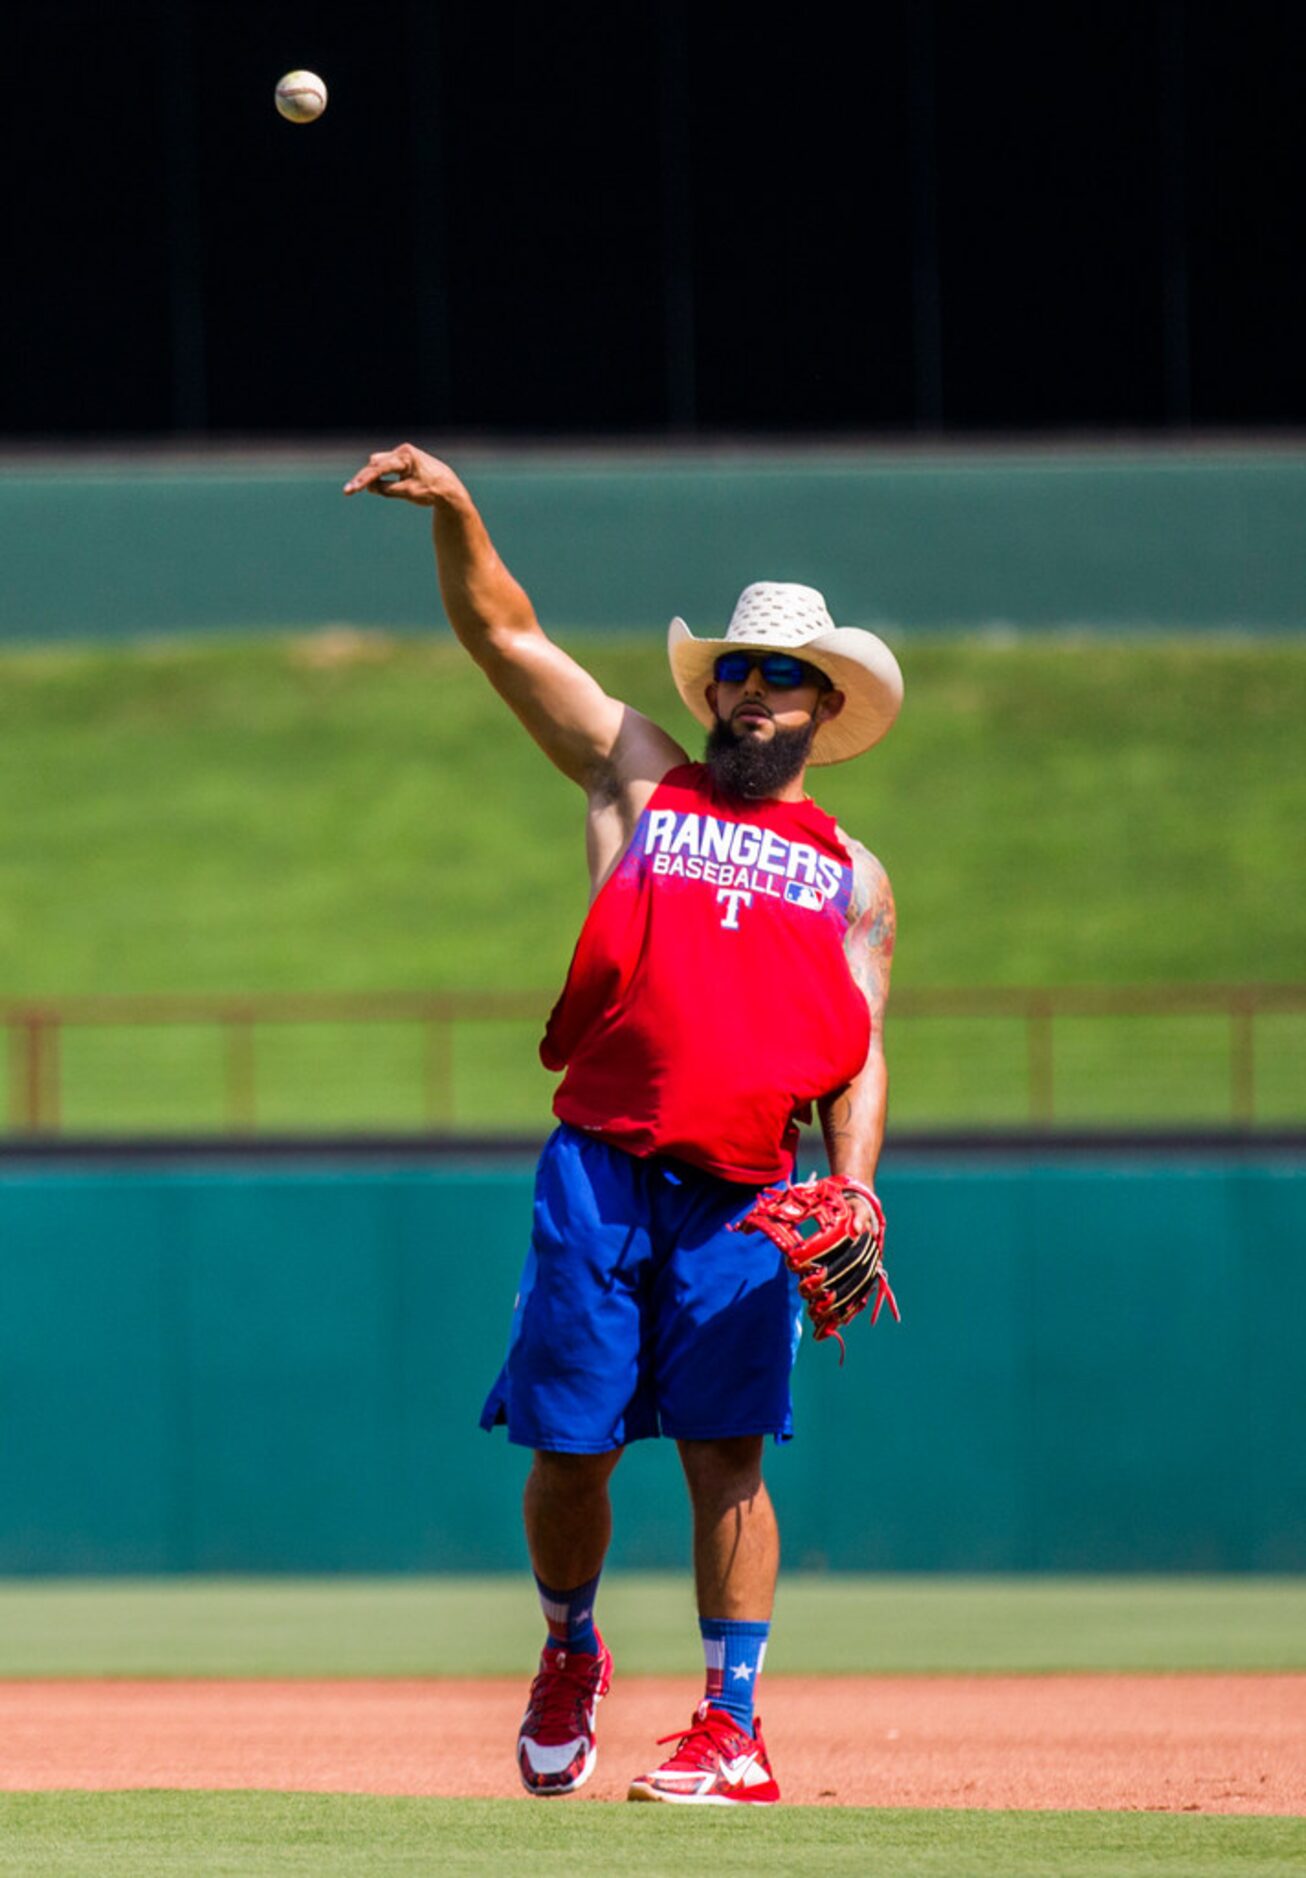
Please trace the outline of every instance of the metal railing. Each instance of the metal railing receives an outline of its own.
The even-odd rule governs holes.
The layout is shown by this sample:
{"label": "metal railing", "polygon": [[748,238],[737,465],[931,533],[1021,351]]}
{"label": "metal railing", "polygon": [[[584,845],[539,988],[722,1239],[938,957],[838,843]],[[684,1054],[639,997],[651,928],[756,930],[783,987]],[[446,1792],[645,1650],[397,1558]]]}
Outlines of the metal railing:
{"label": "metal railing", "polygon": [[257,1031],[293,1027],[405,1025],[419,1032],[422,1042],[420,1123],[439,1125],[451,1121],[454,1107],[452,1037],[454,1024],[512,1020],[542,1020],[550,1001],[540,993],[357,994],[264,994],[237,997],[190,995],[86,997],[0,1005],[0,1018],[9,1036],[9,1130],[15,1133],[60,1133],[64,1119],[63,1039],[72,1031],[198,1027],[215,1031],[221,1041],[222,1126],[238,1134],[259,1126]]}
{"label": "metal railing", "polygon": [[[455,1029],[509,1023],[542,1025],[551,1001],[549,993],[462,993],[428,994],[87,997],[0,1004],[0,1021],[8,1036],[8,1131],[16,1136],[56,1136],[67,1127],[68,1041],[109,1032],[199,1031],[217,1040],[216,1099],[199,1126],[179,1109],[171,1132],[243,1134],[268,1125],[262,1097],[277,1057],[278,1040],[293,1028],[350,1033],[355,1056],[363,1032],[399,1027],[417,1046],[412,1100],[401,1124],[418,1130],[468,1126],[459,1106],[454,1044]],[[1023,1100],[1018,1120],[1042,1128],[1063,1120],[1056,1045],[1058,1029],[1077,1019],[1213,1019],[1221,1026],[1224,1088],[1215,1119],[1243,1128],[1260,1122],[1257,1033],[1265,1019],[1306,1017],[1306,985],[1144,986],[1140,987],[902,989],[892,999],[893,1061],[910,1060],[913,1038],[903,1030],[929,1019],[958,1025],[1004,1021],[1023,1030]],[[1290,1047],[1288,1078],[1299,1095],[1279,1104],[1275,1119],[1306,1122],[1306,1031]],[[114,1113],[93,1114],[89,1126],[97,1132],[134,1131]],[[376,1126],[362,1110],[353,1118],[337,1106],[333,1123],[342,1129]],[[116,1073],[123,1089],[148,1072],[119,1063]],[[465,1082],[477,1066],[474,1048],[461,1073]],[[84,1101],[73,1132],[88,1126]]]}
{"label": "metal railing", "polygon": [[[1107,1018],[1214,1017],[1227,1023],[1228,1101],[1224,1119],[1237,1126],[1252,1126],[1257,1118],[1257,1064],[1254,1029],[1258,1017],[1306,1015],[1306,985],[1163,985],[1116,987],[932,989],[897,993],[892,1000],[892,1018],[1002,1018],[1019,1021],[1024,1027],[1029,1123],[1044,1126],[1057,1121],[1054,1026],[1058,1020]],[[1306,1057],[1301,1064],[1301,1108],[1306,1117]]]}

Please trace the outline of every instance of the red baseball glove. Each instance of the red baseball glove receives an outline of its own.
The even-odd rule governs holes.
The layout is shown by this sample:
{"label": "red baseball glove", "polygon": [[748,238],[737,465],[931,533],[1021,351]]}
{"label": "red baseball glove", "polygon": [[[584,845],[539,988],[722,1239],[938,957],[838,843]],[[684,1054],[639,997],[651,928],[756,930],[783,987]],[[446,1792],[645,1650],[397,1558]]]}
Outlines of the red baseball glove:
{"label": "red baseball glove", "polygon": [[[735,1230],[764,1233],[779,1249],[798,1279],[817,1342],[835,1336],[843,1356],[842,1328],[871,1304],[873,1324],[886,1301],[896,1321],[902,1318],[882,1263],[886,1220],[879,1202],[869,1187],[847,1177],[833,1176],[762,1192]],[[869,1203],[873,1216],[870,1229],[863,1227],[850,1201],[855,1194]]]}

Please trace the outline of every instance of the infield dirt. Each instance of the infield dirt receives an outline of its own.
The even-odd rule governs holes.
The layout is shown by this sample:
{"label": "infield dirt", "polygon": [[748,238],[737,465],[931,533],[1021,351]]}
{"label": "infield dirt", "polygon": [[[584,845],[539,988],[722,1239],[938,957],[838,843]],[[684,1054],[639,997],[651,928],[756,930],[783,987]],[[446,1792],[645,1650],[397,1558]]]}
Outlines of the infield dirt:
{"label": "infield dirt", "polygon": [[[774,1678],[766,1685],[763,1723],[785,1801],[798,1804],[1057,1809],[1130,1809],[1249,1814],[1306,1815],[1306,1675],[1192,1675]],[[512,1750],[526,1689],[523,1679],[433,1680],[16,1680],[0,1683],[0,1790],[105,1789],[241,1789],[483,1797],[519,1795]],[[697,1695],[686,1678],[630,1677],[618,1679],[600,1714],[600,1764],[584,1795],[619,1800],[630,1778],[656,1762],[655,1738],[685,1724]]]}

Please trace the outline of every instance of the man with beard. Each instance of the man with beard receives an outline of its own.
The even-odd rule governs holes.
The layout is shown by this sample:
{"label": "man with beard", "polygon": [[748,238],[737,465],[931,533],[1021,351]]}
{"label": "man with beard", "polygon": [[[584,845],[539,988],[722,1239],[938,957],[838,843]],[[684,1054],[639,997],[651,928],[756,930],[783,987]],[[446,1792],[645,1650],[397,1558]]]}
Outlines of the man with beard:
{"label": "man with beard", "polygon": [[593,1620],[611,1528],[608,1482],[627,1442],[660,1434],[676,1440],[692,1504],[694,1572],[706,1670],[705,1697],[666,1761],[630,1785],[630,1799],[763,1805],[779,1798],[754,1708],[778,1569],[778,1527],[762,1476],[764,1441],[792,1435],[789,1381],[801,1323],[793,1276],[769,1238],[734,1231],[761,1189],[792,1179],[798,1125],[816,1107],[830,1164],[869,1228],[888,1086],[881,1037],[894,935],[894,906],[885,870],[804,794],[806,767],[854,757],[888,732],[902,697],[894,656],[873,633],[834,626],[819,592],[791,583],[761,582],[744,589],[723,640],[696,639],[681,619],[670,625],[671,670],[686,705],[709,731],[705,761],[693,764],[672,736],[612,697],[541,630],[528,597],[504,566],[466,489],[448,466],[408,444],[375,455],[346,485],[430,508],[441,596],[456,635],[549,758],[585,791],[592,902],[540,1053],[563,1077],[553,1105],[559,1122],[537,1168],[533,1232],[503,1365],[481,1421],[535,1451],[524,1499],[526,1535],[548,1633],[516,1748],[525,1790],[542,1798],[575,1792],[595,1767],[595,1718],[613,1663]]}

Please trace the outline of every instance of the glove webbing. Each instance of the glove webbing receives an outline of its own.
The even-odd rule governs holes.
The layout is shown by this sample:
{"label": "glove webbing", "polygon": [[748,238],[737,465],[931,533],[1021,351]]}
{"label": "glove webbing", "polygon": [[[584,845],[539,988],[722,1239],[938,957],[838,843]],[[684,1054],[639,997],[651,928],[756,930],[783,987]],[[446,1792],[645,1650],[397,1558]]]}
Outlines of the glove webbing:
{"label": "glove webbing", "polygon": [[[731,1230],[760,1231],[773,1241],[799,1279],[798,1287],[812,1321],[815,1342],[832,1337],[839,1343],[841,1365],[846,1353],[841,1329],[870,1305],[874,1325],[886,1300],[896,1321],[901,1321],[900,1309],[880,1260],[884,1237],[884,1214],[877,1197],[867,1186],[849,1177],[829,1177],[761,1193],[748,1215]],[[826,1289],[829,1273],[823,1255],[847,1246],[851,1260],[876,1261],[865,1281],[866,1296],[840,1306],[836,1290]],[[871,1229],[861,1228],[846,1195],[856,1193],[868,1203],[874,1216]],[[822,1321],[822,1308],[843,1311],[837,1323]]]}

